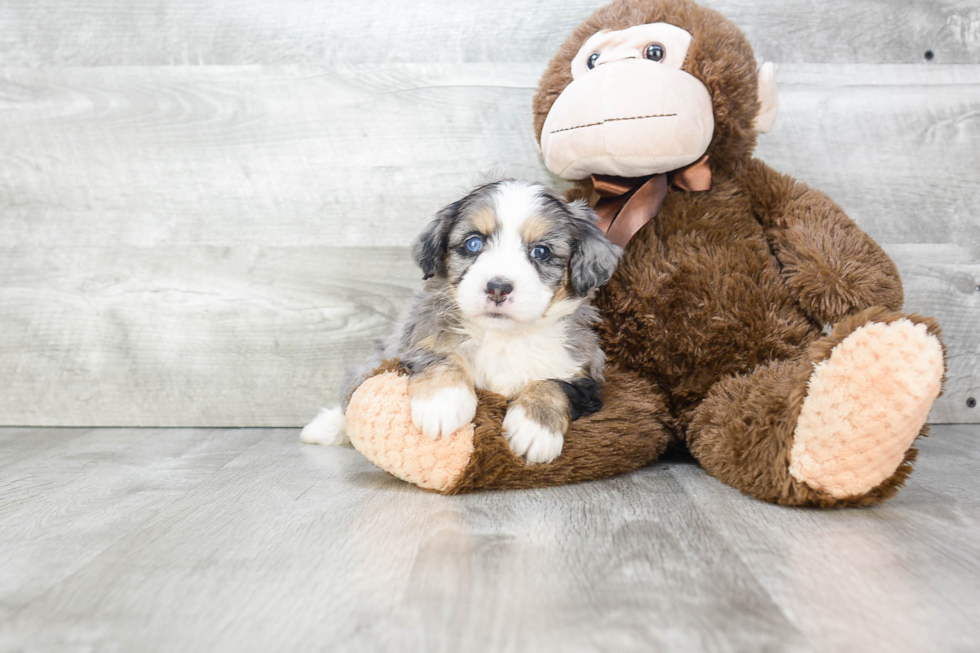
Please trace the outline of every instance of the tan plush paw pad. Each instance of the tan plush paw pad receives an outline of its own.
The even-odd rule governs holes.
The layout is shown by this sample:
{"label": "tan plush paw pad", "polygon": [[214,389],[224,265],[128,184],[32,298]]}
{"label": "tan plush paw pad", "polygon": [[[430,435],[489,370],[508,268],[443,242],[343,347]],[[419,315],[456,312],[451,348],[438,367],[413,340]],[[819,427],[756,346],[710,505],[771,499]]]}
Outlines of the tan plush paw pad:
{"label": "tan plush paw pad", "polygon": [[388,372],[373,377],[364,382],[353,394],[346,415],[348,436],[353,446],[378,467],[399,478],[423,488],[444,491],[452,487],[457,481],[470,461],[473,451],[474,426],[470,424],[458,430],[450,436],[434,440],[426,436],[413,424],[406,376]]}
{"label": "tan plush paw pad", "polygon": [[857,329],[836,346],[828,359],[816,364],[808,385],[808,393],[800,413],[790,457],[790,473],[797,480],[840,499],[865,494],[892,475],[924,424],[931,406],[940,392],[944,367],[943,351],[939,340],[928,332],[925,325],[900,319],[890,323],[869,323]]}

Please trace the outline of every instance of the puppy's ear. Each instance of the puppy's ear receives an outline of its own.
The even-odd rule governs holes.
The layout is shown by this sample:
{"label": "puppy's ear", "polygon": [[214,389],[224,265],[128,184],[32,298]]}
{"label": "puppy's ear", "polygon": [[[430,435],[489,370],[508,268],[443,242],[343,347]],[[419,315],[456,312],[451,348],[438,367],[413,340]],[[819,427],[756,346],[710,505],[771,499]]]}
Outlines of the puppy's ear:
{"label": "puppy's ear", "polygon": [[458,216],[460,205],[459,201],[444,208],[438,212],[436,217],[423,231],[413,246],[413,257],[423,272],[423,279],[426,280],[440,274],[446,274],[445,259],[447,254],[449,233]]}
{"label": "puppy's ear", "polygon": [[570,264],[571,270],[571,280],[573,288],[579,296],[586,297],[591,291],[607,283],[615,271],[622,252],[621,248],[611,243],[597,226],[598,216],[590,209],[584,201],[580,200],[568,205],[574,216],[577,240]]}

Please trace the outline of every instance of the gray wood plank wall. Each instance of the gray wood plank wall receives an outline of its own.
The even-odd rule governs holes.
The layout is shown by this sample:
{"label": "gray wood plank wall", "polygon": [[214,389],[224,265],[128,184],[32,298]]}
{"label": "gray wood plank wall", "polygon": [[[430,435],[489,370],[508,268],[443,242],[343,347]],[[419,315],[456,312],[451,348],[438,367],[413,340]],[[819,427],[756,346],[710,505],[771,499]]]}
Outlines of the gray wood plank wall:
{"label": "gray wood plank wall", "polygon": [[[560,185],[539,162],[531,130],[530,102],[542,68],[564,38],[602,0],[350,2],[327,1],[187,0],[7,0],[0,10],[0,425],[297,426],[331,399],[344,365],[361,356],[419,282],[406,245],[436,210],[482,179],[501,173]],[[761,138],[758,154],[777,168],[827,192],[891,253],[904,274],[908,309],[936,316],[943,325],[950,356],[949,386],[930,417],[933,422],[980,422],[980,409],[967,406],[980,395],[980,6],[955,0],[816,1],[714,0],[706,3],[734,19],[751,37],[759,58],[777,62],[781,109],[774,132]]]}

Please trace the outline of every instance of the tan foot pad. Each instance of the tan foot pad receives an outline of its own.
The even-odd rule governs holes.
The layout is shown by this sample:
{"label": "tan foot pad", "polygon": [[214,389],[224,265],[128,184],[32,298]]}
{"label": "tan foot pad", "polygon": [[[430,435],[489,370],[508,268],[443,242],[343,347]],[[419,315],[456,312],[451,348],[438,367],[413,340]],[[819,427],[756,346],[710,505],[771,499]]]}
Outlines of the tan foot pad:
{"label": "tan foot pad", "polygon": [[889,323],[869,323],[857,329],[836,346],[828,359],[816,364],[808,385],[808,393],[800,413],[790,457],[790,472],[793,477],[813,488],[841,498],[863,495],[891,476],[923,427],[933,402],[940,392],[944,366],[942,346],[937,338],[929,334],[925,325],[901,319]]}
{"label": "tan foot pad", "polygon": [[450,436],[435,440],[426,437],[412,422],[408,392],[407,377],[393,372],[387,372],[368,379],[353,394],[346,414],[348,435],[353,446],[379,468],[401,479],[427,489],[445,491],[454,485],[468,465],[473,453],[474,428],[472,424],[460,429]]}

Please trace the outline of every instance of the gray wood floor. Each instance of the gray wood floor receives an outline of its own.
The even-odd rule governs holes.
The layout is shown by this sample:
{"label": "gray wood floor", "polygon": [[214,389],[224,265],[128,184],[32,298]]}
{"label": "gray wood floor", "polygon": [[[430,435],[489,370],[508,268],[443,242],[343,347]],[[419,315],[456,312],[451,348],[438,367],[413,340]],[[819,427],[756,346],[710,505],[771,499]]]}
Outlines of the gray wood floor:
{"label": "gray wood floor", "polygon": [[295,429],[201,430],[0,428],[0,651],[580,651],[783,651],[963,651],[980,649],[980,425],[934,427],[909,486],[897,498],[879,508],[833,512],[779,508],[748,499],[704,474],[691,460],[679,454],[632,475],[597,483],[543,490],[442,497],[412,488],[374,469],[353,449],[300,446]]}

